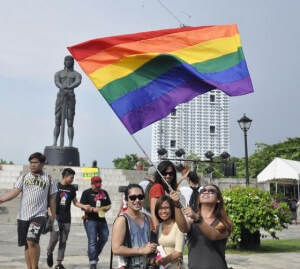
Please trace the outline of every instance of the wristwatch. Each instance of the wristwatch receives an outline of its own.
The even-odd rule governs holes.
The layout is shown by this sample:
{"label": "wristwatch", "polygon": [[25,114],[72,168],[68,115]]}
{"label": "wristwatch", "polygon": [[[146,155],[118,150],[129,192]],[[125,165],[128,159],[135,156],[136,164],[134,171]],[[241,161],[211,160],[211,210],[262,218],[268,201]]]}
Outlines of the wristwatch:
{"label": "wristwatch", "polygon": [[196,218],[193,222],[197,224],[200,223],[204,222],[203,221],[203,217],[201,216],[200,216]]}

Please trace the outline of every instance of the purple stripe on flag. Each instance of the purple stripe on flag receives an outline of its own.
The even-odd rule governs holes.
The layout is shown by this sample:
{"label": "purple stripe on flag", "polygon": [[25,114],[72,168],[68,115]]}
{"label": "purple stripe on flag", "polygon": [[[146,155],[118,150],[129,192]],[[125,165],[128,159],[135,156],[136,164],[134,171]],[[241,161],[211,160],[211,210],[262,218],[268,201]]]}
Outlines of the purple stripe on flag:
{"label": "purple stripe on flag", "polygon": [[152,102],[129,113],[121,117],[120,119],[129,132],[132,134],[140,130],[154,122],[161,119],[165,117],[179,104],[187,102],[191,100],[195,97],[199,95],[214,89],[214,87],[204,82],[200,82],[196,79],[194,80],[190,80],[188,83],[181,85]]}
{"label": "purple stripe on flag", "polygon": [[230,96],[237,96],[244,95],[246,92],[247,94],[253,92],[253,87],[252,82],[250,76],[246,76],[246,77],[236,81],[225,83],[218,83],[214,81],[204,80],[208,83],[215,86],[215,88],[221,89],[223,92]]}

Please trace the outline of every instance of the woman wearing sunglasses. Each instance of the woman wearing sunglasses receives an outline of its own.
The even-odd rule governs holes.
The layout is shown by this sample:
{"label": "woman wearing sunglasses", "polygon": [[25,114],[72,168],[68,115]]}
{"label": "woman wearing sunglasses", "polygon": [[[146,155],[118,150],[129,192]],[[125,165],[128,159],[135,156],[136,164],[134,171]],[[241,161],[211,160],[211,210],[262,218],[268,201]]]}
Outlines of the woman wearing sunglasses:
{"label": "woman wearing sunglasses", "polygon": [[174,190],[169,195],[174,202],[175,206],[175,219],[179,228],[183,233],[187,233],[188,243],[188,264],[190,269],[227,269],[227,264],[225,258],[225,254],[226,242],[232,230],[232,223],[227,215],[225,211],[223,198],[219,188],[216,185],[210,184],[202,188],[199,195],[199,206],[196,212],[195,212],[189,207],[182,209],[179,200],[179,196]]}
{"label": "woman wearing sunglasses", "polygon": [[120,215],[114,222],[112,234],[112,250],[113,254],[124,258],[122,264],[120,262],[119,268],[125,269],[133,268],[137,268],[141,269],[146,267],[149,263],[147,255],[155,252],[157,244],[155,243],[150,243],[150,231],[152,230],[151,223],[151,219],[141,212],[144,199],[144,192],[141,186],[137,184],[129,184],[125,192],[125,199],[127,202],[127,210]]}
{"label": "woman wearing sunglasses", "polygon": [[[156,170],[155,177],[155,184],[153,185],[149,191],[150,208],[152,220],[155,228],[158,224],[158,221],[155,215],[155,207],[156,203],[159,198],[167,193],[171,192],[170,191],[168,185],[163,181],[165,180],[171,187],[174,191],[177,187],[177,185],[176,170],[174,164],[170,161],[163,161],[157,166],[158,171],[162,174],[160,175]],[[161,177],[161,175],[164,177],[164,180]]]}
{"label": "woman wearing sunglasses", "polygon": [[155,213],[156,217],[160,222],[156,229],[158,237],[158,243],[163,251],[159,255],[156,261],[156,265],[162,265],[169,269],[180,269],[182,265],[182,256],[184,244],[184,235],[179,229],[175,221],[175,209],[173,200],[168,196],[164,195],[158,199],[155,208]]}

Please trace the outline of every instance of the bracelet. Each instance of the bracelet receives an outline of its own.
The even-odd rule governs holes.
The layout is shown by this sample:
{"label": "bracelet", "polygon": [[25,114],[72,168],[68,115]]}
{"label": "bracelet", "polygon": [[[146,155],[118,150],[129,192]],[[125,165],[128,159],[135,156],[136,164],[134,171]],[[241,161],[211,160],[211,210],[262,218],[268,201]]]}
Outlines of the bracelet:
{"label": "bracelet", "polygon": [[176,208],[180,208],[180,210],[183,206],[182,207],[181,203],[176,204],[175,202],[174,205]]}
{"label": "bracelet", "polygon": [[199,223],[200,225],[203,221],[203,217],[201,216],[200,216],[196,218],[193,222],[197,224]]}

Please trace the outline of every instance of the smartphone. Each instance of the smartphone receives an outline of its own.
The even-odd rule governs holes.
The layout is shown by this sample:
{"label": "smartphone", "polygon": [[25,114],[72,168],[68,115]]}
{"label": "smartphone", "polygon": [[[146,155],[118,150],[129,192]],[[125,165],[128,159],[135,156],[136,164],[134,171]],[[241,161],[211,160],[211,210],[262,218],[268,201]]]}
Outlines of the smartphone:
{"label": "smartphone", "polygon": [[157,244],[158,243],[158,239],[157,234],[156,232],[152,230],[150,234],[150,243],[156,243]]}

